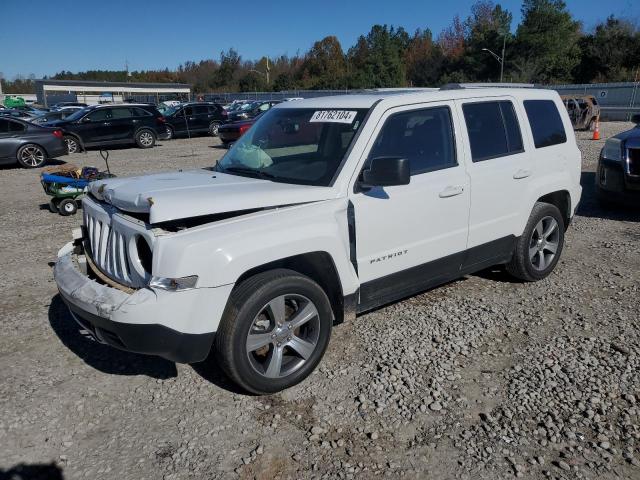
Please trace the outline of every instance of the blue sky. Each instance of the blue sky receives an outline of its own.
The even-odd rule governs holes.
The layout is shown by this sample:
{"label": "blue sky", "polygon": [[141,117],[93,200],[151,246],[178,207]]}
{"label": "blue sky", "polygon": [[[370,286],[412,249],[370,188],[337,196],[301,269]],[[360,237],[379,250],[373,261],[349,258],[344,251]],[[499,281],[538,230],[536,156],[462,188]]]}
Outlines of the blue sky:
{"label": "blue sky", "polygon": [[[315,41],[327,35],[337,35],[345,50],[376,23],[402,26],[411,33],[418,28],[429,28],[436,34],[449,25],[456,14],[464,18],[468,15],[472,2],[455,0],[442,1],[396,0],[322,0],[313,2],[285,0],[249,0],[230,2],[198,0],[101,0],[0,0],[2,24],[0,31],[0,72],[10,79],[19,74],[50,75],[62,70],[123,69],[127,59],[131,70],[159,68],[174,68],[185,61],[219,57],[220,51],[233,47],[246,59],[256,59],[268,55],[304,53]],[[640,0],[565,0],[574,15],[588,29],[611,14],[640,23]],[[514,29],[520,18],[521,1],[506,0],[499,3],[514,14]]]}

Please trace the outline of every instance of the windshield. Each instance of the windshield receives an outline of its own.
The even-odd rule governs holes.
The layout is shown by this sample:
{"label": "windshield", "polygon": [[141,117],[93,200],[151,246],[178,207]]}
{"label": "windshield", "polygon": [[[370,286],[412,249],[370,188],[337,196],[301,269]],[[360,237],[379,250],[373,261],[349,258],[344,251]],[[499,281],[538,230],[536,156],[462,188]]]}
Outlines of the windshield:
{"label": "windshield", "polygon": [[66,117],[65,116],[65,120],[74,121],[78,120],[91,110],[90,108],[83,108],[81,109],[76,111],[72,114]]}
{"label": "windshield", "polygon": [[174,114],[180,107],[180,105],[175,106],[165,107],[165,110],[162,112],[164,116],[170,116]]}
{"label": "windshield", "polygon": [[223,158],[218,162],[217,170],[222,172],[290,183],[320,186],[329,186],[337,172],[348,149],[361,125],[367,109],[346,110],[278,108],[263,114],[250,130],[240,138]]}

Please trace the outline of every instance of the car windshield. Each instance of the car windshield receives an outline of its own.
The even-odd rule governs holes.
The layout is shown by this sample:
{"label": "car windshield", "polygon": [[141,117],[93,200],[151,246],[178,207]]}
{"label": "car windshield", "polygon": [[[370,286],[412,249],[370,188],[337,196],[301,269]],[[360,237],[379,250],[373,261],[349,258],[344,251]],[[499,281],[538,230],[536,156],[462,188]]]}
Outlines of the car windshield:
{"label": "car windshield", "polygon": [[65,120],[74,121],[78,120],[84,116],[84,115],[90,111],[90,109],[88,108],[83,108],[81,109],[76,111],[72,114],[66,117],[65,116]]}
{"label": "car windshield", "polygon": [[179,105],[177,106],[173,106],[165,107],[164,111],[162,111],[163,115],[165,116],[169,116],[174,114],[180,107]]}
{"label": "car windshield", "polygon": [[276,108],[262,115],[250,130],[240,138],[223,158],[218,163],[216,169],[221,172],[288,183],[322,186],[329,186],[341,166],[343,159],[357,132],[361,127],[367,109],[334,110],[328,109]]}

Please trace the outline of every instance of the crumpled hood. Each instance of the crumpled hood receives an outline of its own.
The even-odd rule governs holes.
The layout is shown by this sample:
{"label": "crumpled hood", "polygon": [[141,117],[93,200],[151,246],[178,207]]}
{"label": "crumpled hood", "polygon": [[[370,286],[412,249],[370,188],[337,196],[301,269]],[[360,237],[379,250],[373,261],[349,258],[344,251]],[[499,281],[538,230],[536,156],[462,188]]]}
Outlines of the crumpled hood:
{"label": "crumpled hood", "polygon": [[92,182],[89,187],[92,195],[126,212],[149,213],[151,224],[206,215],[319,201],[336,198],[337,194],[333,188],[290,184],[226,174],[203,169],[183,172],[172,172],[141,176],[106,179]]}

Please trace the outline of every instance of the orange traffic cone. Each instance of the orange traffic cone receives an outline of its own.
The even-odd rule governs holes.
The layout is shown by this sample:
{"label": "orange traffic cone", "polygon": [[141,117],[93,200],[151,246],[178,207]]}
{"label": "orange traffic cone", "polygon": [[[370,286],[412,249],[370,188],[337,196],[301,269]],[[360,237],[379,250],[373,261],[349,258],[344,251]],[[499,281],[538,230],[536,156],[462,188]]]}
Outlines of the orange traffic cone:
{"label": "orange traffic cone", "polygon": [[596,120],[595,128],[593,132],[592,140],[600,140],[599,124],[599,120]]}

